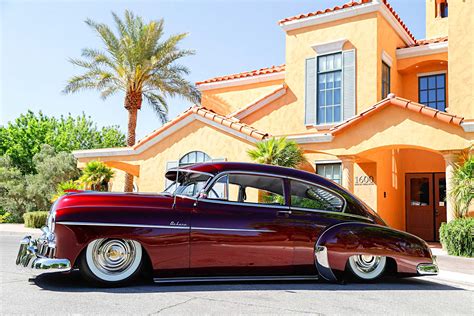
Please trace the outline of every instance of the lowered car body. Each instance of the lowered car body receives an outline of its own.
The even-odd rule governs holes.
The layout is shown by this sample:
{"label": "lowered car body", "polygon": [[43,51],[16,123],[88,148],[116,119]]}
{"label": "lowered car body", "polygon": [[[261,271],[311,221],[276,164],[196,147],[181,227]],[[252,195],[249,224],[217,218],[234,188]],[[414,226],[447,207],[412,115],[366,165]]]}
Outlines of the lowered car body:
{"label": "lowered car body", "polygon": [[21,244],[16,264],[41,272],[68,271],[78,267],[86,278],[102,285],[121,284],[130,280],[141,270],[150,268],[156,282],[195,280],[313,279],[319,276],[330,281],[338,281],[347,270],[360,279],[372,280],[389,271],[402,275],[436,274],[438,270],[434,259],[426,243],[418,237],[388,227],[378,215],[349,192],[333,182],[311,173],[287,168],[246,163],[203,163],[168,171],[166,177],[174,182],[166,192],[157,194],[78,192],[65,195],[53,205],[44,235],[37,241],[27,236]]}

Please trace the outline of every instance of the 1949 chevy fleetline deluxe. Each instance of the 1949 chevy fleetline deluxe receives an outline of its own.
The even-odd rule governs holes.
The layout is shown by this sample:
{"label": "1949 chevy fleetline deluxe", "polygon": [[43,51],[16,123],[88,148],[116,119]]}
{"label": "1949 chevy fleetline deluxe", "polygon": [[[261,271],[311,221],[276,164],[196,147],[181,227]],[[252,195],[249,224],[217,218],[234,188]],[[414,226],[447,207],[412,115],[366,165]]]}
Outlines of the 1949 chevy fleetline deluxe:
{"label": "1949 chevy fleetline deluxe", "polygon": [[338,281],[345,271],[362,280],[375,280],[385,272],[408,276],[437,274],[438,268],[427,244],[421,239],[408,233],[389,228],[376,213],[350,193],[338,185],[317,175],[298,170],[258,164],[226,162],[198,164],[168,171],[165,177],[174,182],[165,192],[158,194],[80,192],[68,194],[55,201],[42,235],[37,241],[28,236],[21,241],[17,265],[41,272],[71,271],[78,268],[86,279],[100,285],[113,286],[130,281],[145,269],[150,269],[156,282],[224,280],[316,279],[321,277],[329,281]]}

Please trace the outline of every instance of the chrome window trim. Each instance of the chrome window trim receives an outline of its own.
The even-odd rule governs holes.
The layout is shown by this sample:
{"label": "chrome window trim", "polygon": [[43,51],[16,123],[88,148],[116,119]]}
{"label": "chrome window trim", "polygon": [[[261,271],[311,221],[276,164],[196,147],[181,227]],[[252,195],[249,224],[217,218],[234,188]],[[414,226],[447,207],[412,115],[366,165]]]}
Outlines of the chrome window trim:
{"label": "chrome window trim", "polygon": [[[267,173],[248,171],[230,170],[232,171],[224,171],[217,174],[215,176],[203,189],[202,192],[206,192],[206,195],[214,184],[223,176],[231,174],[244,174],[251,175],[264,176],[276,178],[280,179],[282,181],[283,191],[283,196],[285,199],[285,203],[286,203],[284,179],[287,178],[284,176]],[[203,198],[199,200],[203,200],[208,201],[212,200],[219,201],[219,203],[230,204],[234,205],[255,206],[277,208],[288,208],[288,205],[280,205],[282,206],[267,204],[262,204],[250,202],[248,203],[244,203],[225,200],[215,199]]]}
{"label": "chrome window trim", "polygon": [[179,168],[179,167],[177,168],[171,168],[165,172],[165,174],[172,171],[175,172],[179,172],[179,173],[183,172],[192,173],[196,173],[208,175],[208,176],[213,177],[215,176],[215,174],[202,171],[190,169]]}
{"label": "chrome window trim", "polygon": [[197,202],[198,201],[207,202],[217,204],[237,205],[238,206],[251,206],[269,208],[280,209],[289,210],[290,207],[285,205],[277,205],[267,204],[249,203],[245,203],[229,201],[225,200],[215,199],[202,198],[198,198]]}
{"label": "chrome window trim", "polygon": [[[270,174],[272,173],[250,171],[233,170],[229,171],[224,171],[219,173],[215,175],[203,189],[202,192],[208,192],[209,190],[220,177],[227,174],[234,174],[232,173],[255,175],[260,175],[283,179],[285,179],[303,182],[311,185],[316,186],[322,189],[330,192],[338,196],[342,200],[343,204],[342,210],[339,212],[335,212],[339,214],[343,213],[358,216],[354,214],[345,213],[347,204],[346,199],[342,195],[335,191],[331,189],[316,183],[306,180],[290,176],[280,175]],[[284,207],[285,209],[291,208],[291,198],[290,196],[289,206],[285,205],[280,206],[276,206],[268,204],[246,203],[240,203],[240,205],[249,205],[278,208]],[[225,204],[228,203],[234,205],[238,204],[239,202],[226,201],[222,200],[215,199],[215,200]],[[203,200],[208,201],[213,199],[202,198],[198,198],[197,201]],[[329,212],[331,211],[320,210],[323,212]],[[285,204],[286,202],[286,195],[285,197]],[[366,219],[366,218],[367,217],[360,217]],[[307,210],[312,210],[310,209],[304,209]],[[291,190],[291,184],[290,187]]]}

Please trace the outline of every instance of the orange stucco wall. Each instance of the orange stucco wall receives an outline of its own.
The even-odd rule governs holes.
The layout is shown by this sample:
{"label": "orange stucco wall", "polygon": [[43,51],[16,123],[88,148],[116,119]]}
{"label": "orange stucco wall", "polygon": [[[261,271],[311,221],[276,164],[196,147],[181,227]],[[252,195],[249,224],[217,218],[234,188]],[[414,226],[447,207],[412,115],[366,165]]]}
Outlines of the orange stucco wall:
{"label": "orange stucco wall", "polygon": [[[442,18],[437,16],[437,9],[436,0],[426,0],[426,9],[425,13],[426,17],[426,38],[430,39],[431,38],[435,38],[449,35],[448,34],[448,26],[449,18]],[[449,1],[449,16],[451,16],[451,8],[457,5],[455,2],[462,2],[458,0]]]}

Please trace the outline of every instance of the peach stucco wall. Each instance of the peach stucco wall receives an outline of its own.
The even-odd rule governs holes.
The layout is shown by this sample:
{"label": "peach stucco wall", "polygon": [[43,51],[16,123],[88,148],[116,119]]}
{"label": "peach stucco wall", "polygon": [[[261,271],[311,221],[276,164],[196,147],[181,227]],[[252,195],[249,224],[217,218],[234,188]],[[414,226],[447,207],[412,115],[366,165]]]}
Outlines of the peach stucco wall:
{"label": "peach stucco wall", "polygon": [[201,104],[205,107],[221,114],[226,115],[236,111],[260,99],[280,87],[284,80],[276,80],[264,82],[243,85],[202,91],[202,97]]}
{"label": "peach stucco wall", "polygon": [[[449,18],[445,18],[437,17],[436,0],[426,0],[426,9],[425,13],[426,17],[426,38],[428,39],[446,36],[448,35],[448,26]],[[462,2],[458,0],[449,1],[449,16],[452,16],[451,9],[458,4],[455,2]]]}

